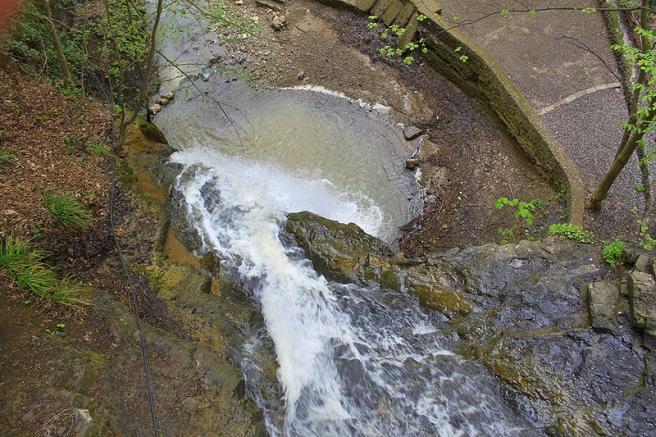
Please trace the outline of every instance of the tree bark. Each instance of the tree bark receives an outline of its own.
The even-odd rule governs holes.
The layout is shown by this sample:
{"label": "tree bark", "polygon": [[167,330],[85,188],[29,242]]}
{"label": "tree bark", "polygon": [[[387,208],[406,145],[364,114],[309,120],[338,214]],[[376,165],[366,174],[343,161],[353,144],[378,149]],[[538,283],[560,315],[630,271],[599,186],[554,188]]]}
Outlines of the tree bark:
{"label": "tree bark", "polygon": [[609,190],[637,147],[638,143],[642,137],[642,133],[638,132],[631,135],[622,150],[618,154],[610,168],[592,195],[589,206],[590,209],[597,210],[601,208],[602,201],[606,198]]}
{"label": "tree bark", "polygon": [[148,87],[151,78],[154,71],[155,64],[156,38],[163,8],[163,0],[158,0],[157,5],[155,19],[150,37],[150,44],[146,67],[145,74],[141,84],[137,100],[131,113],[127,118],[122,121],[119,127],[119,136],[118,143],[120,147],[125,139],[128,126],[133,123],[137,116],[139,108],[141,108],[145,103],[147,97]]}
{"label": "tree bark", "polygon": [[74,87],[74,82],[65,57],[52,16],[50,4],[50,0],[43,0],[44,9],[46,14],[47,20],[49,26],[59,63],[61,73],[64,79],[65,85],[68,87]]}
{"label": "tree bark", "polygon": [[656,104],[656,98],[652,98],[648,105],[649,110],[643,117],[639,117],[636,123],[636,130],[630,135],[628,140],[624,146],[617,155],[613,163],[602,180],[593,193],[590,200],[589,209],[599,210],[603,201],[607,196],[609,190],[637,147],[644,136],[645,132],[645,123],[649,123],[653,121],[656,111],[654,107]]}

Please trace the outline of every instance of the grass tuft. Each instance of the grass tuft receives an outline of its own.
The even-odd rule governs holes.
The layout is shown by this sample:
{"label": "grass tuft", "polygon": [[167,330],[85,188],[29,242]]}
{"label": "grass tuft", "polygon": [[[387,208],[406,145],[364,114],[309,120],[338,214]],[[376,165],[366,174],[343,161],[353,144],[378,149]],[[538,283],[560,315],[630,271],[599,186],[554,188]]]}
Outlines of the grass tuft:
{"label": "grass tuft", "polygon": [[110,150],[108,146],[104,143],[100,142],[95,142],[87,145],[87,151],[91,154],[95,156],[108,156],[110,152]]}
{"label": "grass tuft", "polygon": [[15,156],[13,154],[8,148],[4,147],[0,147],[0,165],[11,162],[15,160]]}
{"label": "grass tuft", "polygon": [[91,218],[91,214],[89,210],[76,199],[66,194],[60,195],[52,195],[46,192],[43,197],[43,200],[50,213],[51,217],[57,222],[67,228],[82,229],[86,228]]}
{"label": "grass tuft", "polygon": [[4,270],[8,278],[21,288],[30,291],[40,297],[49,301],[75,307],[89,304],[89,301],[81,297],[87,287],[69,277],[59,279],[55,272],[43,262],[43,253],[31,247],[28,241],[8,237],[0,242],[0,269]]}

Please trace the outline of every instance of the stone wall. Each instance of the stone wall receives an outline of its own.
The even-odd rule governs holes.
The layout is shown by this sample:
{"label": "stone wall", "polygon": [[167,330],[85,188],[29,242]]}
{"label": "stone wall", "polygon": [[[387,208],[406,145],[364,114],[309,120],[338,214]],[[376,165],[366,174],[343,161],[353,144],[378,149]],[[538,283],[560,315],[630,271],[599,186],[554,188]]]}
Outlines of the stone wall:
{"label": "stone wall", "polygon": [[[577,168],[568,155],[543,126],[539,117],[502,68],[474,41],[456,29],[440,16],[441,5],[434,0],[318,0],[332,6],[350,9],[378,16],[388,25],[396,24],[407,29],[398,43],[401,48],[414,38],[420,30],[428,49],[425,58],[430,65],[461,88],[466,94],[478,101],[489,114],[510,136],[515,143],[536,166],[542,175],[558,191],[567,190],[569,222],[581,225],[583,220],[584,202],[583,184]],[[465,63],[459,59],[463,53],[469,58]],[[419,15],[423,15],[427,18],[419,23]]]}

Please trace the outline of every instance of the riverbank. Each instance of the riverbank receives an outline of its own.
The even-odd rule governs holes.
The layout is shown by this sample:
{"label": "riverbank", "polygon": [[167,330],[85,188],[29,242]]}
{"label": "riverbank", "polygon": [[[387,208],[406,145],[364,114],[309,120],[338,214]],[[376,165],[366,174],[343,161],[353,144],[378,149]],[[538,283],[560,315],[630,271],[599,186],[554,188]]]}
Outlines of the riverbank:
{"label": "riverbank", "polygon": [[[625,259],[628,276],[603,264],[598,247],[551,240],[435,252],[439,248],[499,241],[499,228],[523,229],[509,211],[492,208],[499,196],[545,200],[536,226],[523,236],[538,238],[548,223],[564,220],[561,199],[459,90],[419,63],[407,67],[377,55],[378,39],[366,29],[367,19],[308,2],[289,3],[283,12],[248,2],[237,9],[262,26],[259,34],[217,45],[217,32],[193,42],[213,62],[191,73],[201,93],[175,93],[154,120],[175,119],[177,105],[211,97],[211,90],[232,90],[233,95],[258,94],[251,86],[323,86],[368,104],[389,107],[392,120],[428,132],[422,143],[421,170],[435,208],[423,217],[424,229],[401,243],[405,258],[354,225],[342,225],[305,213],[285,218],[278,209],[281,188],[268,179],[270,167],[244,167],[226,159],[218,165],[202,154],[207,182],[220,175],[222,185],[203,184],[195,194],[191,171],[170,198],[170,187],[182,166],[165,164],[172,151],[157,128],[140,119],[116,157],[116,178],[111,177],[112,154],[90,145],[98,143],[109,124],[108,112],[88,99],[69,99],[53,88],[14,70],[3,70],[2,126],[11,126],[3,141],[16,156],[0,184],[7,203],[22,207],[1,209],[5,233],[26,237],[41,229],[34,243],[52,253],[46,260],[61,274],[73,274],[92,287],[86,294],[94,305],[74,311],[43,302],[0,277],[3,293],[0,364],[4,372],[0,434],[153,433],[142,359],[130,295],[133,286],[143,320],[154,391],[156,424],[170,434],[259,435],[278,429],[314,430],[317,422],[304,418],[304,411],[326,412],[312,395],[317,387],[326,387],[357,420],[329,420],[325,426],[352,432],[372,424],[382,431],[409,429],[429,435],[438,429],[586,435],[602,430],[611,434],[625,428],[636,435],[654,433],[653,306],[648,306],[654,263]],[[65,232],[50,223],[40,200],[43,187],[73,193],[96,217],[88,232]],[[108,222],[109,193],[114,192],[116,234],[130,273],[125,279]],[[214,227],[202,228],[188,212],[189,192],[196,195],[194,207],[210,216],[223,208],[228,216],[214,216]],[[334,204],[312,195],[310,205],[353,216],[338,195]],[[314,96],[312,112],[322,115],[321,107],[347,121],[349,112]],[[230,243],[209,252],[198,237],[199,228]],[[285,190],[290,205],[309,204],[297,191],[315,194],[316,185],[302,185],[300,190]],[[223,113],[205,108],[192,121],[214,123]],[[307,294],[317,310],[294,326]],[[643,295],[625,283],[636,271],[644,282]],[[416,140],[406,140],[402,127],[391,125],[403,147],[416,148]],[[316,343],[328,351],[316,362],[306,359]],[[389,164],[413,178],[404,158]],[[289,299],[277,313],[269,305],[282,295]],[[179,155],[173,160],[193,167],[194,157]],[[285,106],[282,91],[275,104],[265,115]],[[171,140],[183,131],[170,122]],[[338,385],[330,385],[333,369],[339,369]],[[240,276],[233,259],[246,259]],[[597,284],[603,293],[590,292],[587,283]],[[24,199],[15,187],[31,187]],[[308,331],[302,339],[286,334]],[[230,100],[229,115],[239,102]],[[257,106],[248,105],[247,120]],[[288,188],[307,180],[299,177]],[[321,193],[336,194],[331,186]]]}

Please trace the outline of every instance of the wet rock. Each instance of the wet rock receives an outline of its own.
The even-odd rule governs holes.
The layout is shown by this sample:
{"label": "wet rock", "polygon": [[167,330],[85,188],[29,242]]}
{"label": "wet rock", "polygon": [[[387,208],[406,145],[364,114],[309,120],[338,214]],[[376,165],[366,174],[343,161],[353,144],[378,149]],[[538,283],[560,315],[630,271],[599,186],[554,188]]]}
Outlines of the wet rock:
{"label": "wet rock", "polygon": [[271,22],[271,28],[276,31],[280,31],[281,30],[286,26],[287,22],[286,23],[286,19],[285,15],[275,14]]}
{"label": "wet rock", "polygon": [[406,285],[411,293],[417,296],[420,302],[424,307],[438,311],[450,319],[468,315],[472,310],[471,305],[467,300],[457,293],[445,289],[437,284],[415,283],[410,283]]}
{"label": "wet rock", "polygon": [[633,326],[637,329],[644,330],[647,335],[656,336],[656,282],[653,276],[647,273],[637,271],[633,271],[629,278],[629,299]]}
{"label": "wet rock", "polygon": [[300,71],[297,76],[297,78],[299,81],[303,81],[305,78],[305,73],[304,71]]}
{"label": "wet rock", "polygon": [[587,285],[587,290],[589,302],[589,309],[592,327],[599,332],[613,332],[617,330],[616,307],[619,297],[619,284],[615,281],[606,281],[602,282],[595,282]]}
{"label": "wet rock", "polygon": [[155,115],[161,111],[162,107],[159,103],[155,103],[148,108],[151,115]]}
{"label": "wet rock", "polygon": [[408,141],[414,140],[423,134],[423,130],[415,126],[407,126],[403,128],[403,132],[404,138]]}
{"label": "wet rock", "polygon": [[367,234],[355,224],[344,225],[308,212],[288,214],[285,229],[305,251],[317,271],[334,280],[347,282],[354,281],[362,281],[364,277],[364,272],[369,263],[371,254],[381,258],[393,255],[385,243],[378,239]]}
{"label": "wet rock", "polygon": [[650,271],[652,262],[648,255],[647,255],[643,253],[639,255],[635,262],[634,269],[634,271],[642,272],[647,273],[651,273]]}
{"label": "wet rock", "polygon": [[413,170],[420,166],[421,160],[417,157],[410,157],[412,158],[408,158],[405,162],[405,168],[409,170]]}

